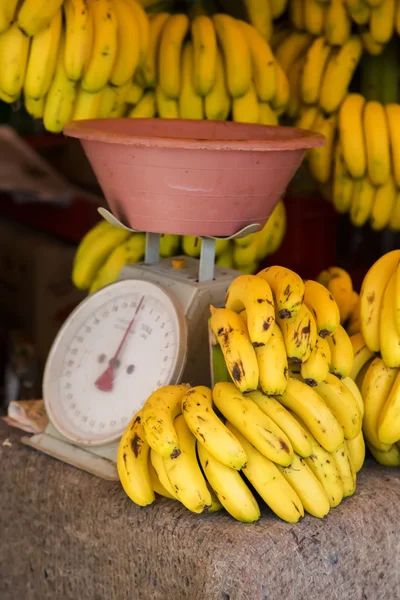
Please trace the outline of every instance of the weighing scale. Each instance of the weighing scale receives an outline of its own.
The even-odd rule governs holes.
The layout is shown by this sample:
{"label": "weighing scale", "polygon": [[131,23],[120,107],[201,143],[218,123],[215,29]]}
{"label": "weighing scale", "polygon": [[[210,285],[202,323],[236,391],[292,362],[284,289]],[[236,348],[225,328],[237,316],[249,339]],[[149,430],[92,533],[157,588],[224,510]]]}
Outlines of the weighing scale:
{"label": "weighing scale", "polygon": [[[211,385],[208,331],[209,305],[223,306],[228,285],[240,272],[214,266],[216,236],[200,235],[202,241],[200,260],[184,256],[159,260],[160,234],[149,230],[146,234],[145,262],[124,267],[118,280],[88,297],[73,311],[59,331],[48,356],[43,379],[43,395],[49,423],[44,433],[22,438],[24,443],[42,452],[104,479],[117,480],[116,459],[119,440],[129,422],[153,391],[162,386],[182,382],[194,385]],[[126,142],[119,130],[104,141],[104,130],[127,125],[125,120],[80,121],[70,126],[79,138],[86,123],[90,128],[90,145],[106,144],[108,178],[113,179],[111,154]],[[268,212],[259,223],[243,222],[241,228],[232,235],[222,235],[225,239],[244,236],[261,228],[283,190],[278,188]],[[96,152],[91,154],[83,144],[111,207],[110,190],[104,182],[104,163],[96,164]],[[130,217],[128,224],[106,209],[98,209],[103,217],[116,225],[135,231],[135,219]],[[301,150],[300,162],[306,148],[323,144],[323,138],[310,133],[307,139],[302,138],[294,150]],[[128,155],[133,165],[138,155],[141,160],[140,148],[151,146],[156,136],[147,139],[147,146],[141,137],[135,147],[135,155]],[[163,120],[142,119],[141,126],[147,123],[151,131],[163,127]],[[172,224],[175,234],[185,233],[184,224]],[[135,139],[136,120],[127,120],[134,132],[128,140]],[[128,192],[125,187],[119,205],[126,205]],[[284,179],[285,186],[293,171],[293,167]],[[235,142],[223,140],[225,149]],[[197,122],[197,127],[204,127],[203,122]],[[230,124],[236,132],[238,124]],[[266,133],[272,128],[263,128]]]}

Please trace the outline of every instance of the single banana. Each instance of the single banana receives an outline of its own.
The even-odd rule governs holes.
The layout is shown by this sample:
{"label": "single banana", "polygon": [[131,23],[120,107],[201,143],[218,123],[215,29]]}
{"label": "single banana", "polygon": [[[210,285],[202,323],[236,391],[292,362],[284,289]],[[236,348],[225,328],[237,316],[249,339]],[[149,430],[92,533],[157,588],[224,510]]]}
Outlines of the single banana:
{"label": "single banana", "polygon": [[291,67],[287,75],[290,88],[290,94],[288,103],[285,112],[290,119],[295,119],[299,116],[302,104],[301,89],[301,82],[305,59],[306,54],[301,54],[296,60]]}
{"label": "single banana", "polygon": [[150,36],[150,30],[149,17],[146,13],[142,4],[136,0],[129,0],[130,5],[135,15],[135,17],[139,27],[140,37],[140,48],[139,63],[139,67],[142,67],[149,50]]}
{"label": "single banana", "polygon": [[276,90],[275,96],[271,100],[271,105],[274,110],[278,116],[284,112],[288,103],[290,95],[290,89],[288,79],[286,74],[281,65],[276,60],[276,69],[277,73]]}
{"label": "single banana", "polygon": [[[149,459],[148,469],[149,467],[150,478],[152,486],[154,492],[161,496],[171,499],[176,500],[176,497],[170,494],[160,481],[156,472],[150,460]],[[160,457],[161,461],[163,459]]]}
{"label": "single banana", "polygon": [[348,94],[340,108],[339,115],[339,130],[343,156],[348,170],[354,179],[364,177],[366,171],[367,161],[366,142],[364,137],[363,114],[366,103],[364,97],[360,94],[353,93]]}
{"label": "single banana", "polygon": [[216,77],[215,84],[209,94],[205,97],[204,106],[205,115],[208,120],[227,120],[231,109],[231,99],[228,90],[223,58],[220,50],[217,47],[216,66]]}
{"label": "single banana", "polygon": [[233,280],[230,284],[226,293],[225,300],[225,308],[237,313],[246,308],[248,334],[254,347],[263,345],[267,343],[272,333],[272,327],[275,321],[274,303],[271,288],[267,281],[258,276],[252,275],[241,275]]}
{"label": "single banana", "polygon": [[8,30],[0,35],[0,89],[3,101],[15,102],[19,97],[24,83],[30,47],[30,40],[22,31],[19,27],[17,22],[15,21]]}
{"label": "single banana", "polygon": [[320,106],[322,110],[329,114],[337,110],[347,94],[349,85],[352,79],[363,52],[363,45],[359,37],[355,35],[351,35],[347,41],[330,57],[323,77],[320,95]]}
{"label": "single banana", "polygon": [[304,4],[305,0],[290,0],[289,5],[289,15],[288,13],[290,23],[294,29],[301,31],[305,29],[304,8]]}
{"label": "single banana", "polygon": [[[47,27],[57,11],[59,10],[64,0],[22,0],[18,11],[18,15],[16,25],[25,36],[32,37]],[[13,5],[13,0],[10,4]]]}
{"label": "single banana", "polygon": [[395,295],[394,304],[395,320],[397,332],[400,336],[400,259],[396,267],[395,285]]}
{"label": "single banana", "polygon": [[333,185],[332,202],[335,209],[339,214],[346,214],[351,208],[352,199],[354,195],[354,189],[359,181],[354,181],[349,172],[343,158],[342,147],[340,140],[337,140],[334,150],[333,179]]}
{"label": "single banana", "polygon": [[76,251],[74,258],[74,265],[85,255],[93,241],[101,236],[105,233],[112,230],[114,226],[109,224],[107,220],[102,219],[87,232],[81,240]]}
{"label": "single banana", "polygon": [[328,514],[330,509],[330,504],[326,493],[320,482],[306,463],[306,460],[294,454],[294,459],[290,466],[286,467],[279,467],[279,469],[287,481],[298,495],[304,507],[304,510],[313,516],[318,518],[322,518]]}
{"label": "single banana", "polygon": [[125,492],[132,501],[140,506],[144,506],[154,503],[155,497],[150,476],[148,462],[150,449],[145,439],[143,430],[141,413],[139,412],[131,421],[121,438],[118,449],[117,458],[117,469],[119,478],[122,486]]}
{"label": "single banana", "polygon": [[8,30],[14,20],[17,7],[19,3],[19,0],[0,0],[0,34]]}
{"label": "single banana", "polygon": [[400,467],[400,449],[396,444],[392,445],[388,451],[384,452],[376,449],[371,444],[367,443],[368,448],[375,460],[379,463],[385,466],[394,467]]}
{"label": "single banana", "polygon": [[142,408],[142,422],[146,439],[151,448],[158,454],[164,458],[171,456],[175,457],[179,456],[180,450],[178,437],[174,425],[174,419],[182,412],[181,403],[184,395],[188,389],[188,385],[167,385],[158,389],[149,396]]}
{"label": "single banana", "polygon": [[171,484],[167,475],[164,463],[164,458],[152,449],[150,449],[150,462],[155,472],[158,479],[163,487],[167,492],[173,499],[178,500],[174,489]]}
{"label": "single banana", "polygon": [[388,181],[391,169],[390,148],[389,132],[388,123],[383,105],[376,101],[371,101],[366,103],[364,111],[364,133],[366,142],[368,171],[369,177],[372,183],[377,186],[385,184]]}
{"label": "single banana", "polygon": [[304,458],[310,456],[312,449],[312,445],[307,433],[295,417],[276,399],[264,394],[259,391],[250,392],[249,396],[255,403],[286,435],[290,441],[295,452]]}
{"label": "single banana", "polygon": [[252,78],[252,69],[250,49],[245,36],[239,23],[232,17],[225,14],[217,13],[212,17],[218,40],[224,56],[227,82],[227,86],[233,98],[237,98],[243,95],[249,90]]}
{"label": "single banana", "polygon": [[316,104],[319,99],[322,81],[326,66],[332,50],[329,44],[324,36],[320,36],[315,39],[307,50],[305,60],[301,81],[301,93],[303,102],[310,105]]}
{"label": "single banana", "polygon": [[349,317],[354,304],[354,297],[351,277],[349,275],[345,270],[338,267],[331,267],[321,272],[317,278],[318,282],[327,287],[334,298],[339,308],[341,323],[345,323]]}
{"label": "single banana", "polygon": [[215,492],[219,500],[228,513],[238,521],[247,522],[252,522],[257,521],[260,517],[260,509],[253,495],[237,471],[221,463],[202,445],[198,443],[198,453],[200,462],[204,473],[208,481]]}
{"label": "single banana", "polygon": [[[77,90],[75,82],[69,79],[65,70],[65,39],[62,32],[58,51],[56,68],[53,80],[50,86],[46,99],[43,117],[43,122],[47,131],[55,133],[60,133],[67,122],[71,119],[74,108]],[[112,246],[107,248],[106,253],[100,253],[101,257],[99,259],[99,252],[95,253],[94,257],[88,257],[87,263],[83,268],[83,276],[78,272],[73,272],[72,278],[75,285],[81,289],[87,289],[95,275],[98,268],[109,252]]]}
{"label": "single banana", "polygon": [[128,118],[154,118],[156,115],[156,99],[155,94],[153,90],[147,90],[143,95],[138,102],[132,109],[128,114]]}
{"label": "single banana", "polygon": [[273,297],[276,303],[277,312],[280,319],[285,319],[293,317],[298,313],[303,304],[304,296],[304,282],[298,274],[287,268],[279,266],[272,266],[262,270],[256,275],[267,281],[272,291]]}
{"label": "single banana", "polygon": [[178,102],[179,110],[179,117],[182,119],[203,119],[203,98],[197,93],[193,83],[194,62],[193,57],[193,45],[191,41],[187,41],[183,48],[182,56],[181,89]]}
{"label": "single banana", "polygon": [[325,37],[332,46],[342,46],[349,39],[351,31],[351,19],[345,5],[345,0],[331,0],[326,13],[324,33],[325,31]]}
{"label": "single banana", "polygon": [[212,405],[212,394],[210,389],[204,386],[196,386],[187,391],[183,397],[182,402],[182,412],[186,422],[191,431],[198,441],[201,444],[221,463],[231,468],[238,470],[242,469],[248,459],[242,446],[235,437],[226,427],[213,410]]}
{"label": "single banana", "polygon": [[344,435],[345,439],[355,439],[361,430],[362,424],[362,415],[357,401],[352,392],[338,378],[331,374],[328,374],[327,378],[319,384],[315,389],[327,405],[343,428]]}
{"label": "single banana", "polygon": [[166,95],[163,89],[159,86],[157,86],[155,92],[157,111],[158,116],[163,119],[179,119],[179,105],[177,100]]}
{"label": "single banana", "polygon": [[132,7],[132,3],[128,0],[113,0],[114,8],[116,15],[118,30],[118,41],[116,54],[109,79],[110,83],[115,86],[122,86],[132,79],[139,63],[140,57],[140,34],[139,25]]}
{"label": "single banana", "polygon": [[334,149],[334,145],[337,126],[337,115],[333,114],[326,116],[321,112],[319,112],[313,125],[313,132],[320,133],[326,138],[326,142],[325,146],[309,149],[308,159],[309,168],[313,176],[316,181],[323,184],[328,182],[331,176]]}
{"label": "single banana", "polygon": [[295,124],[296,127],[308,130],[312,130],[313,124],[318,114],[318,107],[311,105],[303,105],[300,110],[299,116]]}
{"label": "single banana", "polygon": [[128,87],[128,89],[126,97],[126,103],[136,105],[142,97],[144,93],[144,88],[141,86],[135,81],[133,81]]}
{"label": "single banana", "polygon": [[379,450],[384,452],[390,450],[390,443],[385,443],[381,441],[378,433],[378,425],[379,417],[393,387],[398,373],[398,370],[386,366],[382,358],[376,357],[369,366],[365,374],[362,384],[361,391],[364,403],[363,433],[367,442]]}
{"label": "single banana", "polygon": [[392,36],[394,31],[396,11],[396,0],[383,0],[371,10],[369,25],[372,38],[378,43],[385,44],[389,42]]}
{"label": "single banana", "polygon": [[327,289],[317,281],[310,280],[306,280],[305,283],[304,303],[309,309],[314,316],[317,324],[318,335],[323,338],[333,334],[336,330],[340,323],[340,315],[338,307],[333,297]]}
{"label": "single banana", "polygon": [[94,93],[85,91],[80,86],[77,91],[76,99],[72,116],[72,120],[95,119],[99,116],[102,94],[103,90]]}
{"label": "single banana", "polygon": [[342,325],[339,325],[334,334],[326,338],[330,347],[331,355],[330,372],[340,379],[349,376],[352,370],[354,363],[354,354],[352,345],[349,337]]}
{"label": "single banana", "polygon": [[259,249],[257,259],[260,260],[266,256],[275,253],[281,246],[287,230],[287,218],[285,205],[282,198],[275,207],[262,231],[266,238],[266,242],[262,244],[259,237]]}
{"label": "single banana", "polygon": [[29,114],[35,119],[42,119],[44,114],[45,102],[45,97],[40,98],[38,99],[29,97],[24,93],[24,105],[27,112]]}
{"label": "single banana", "polygon": [[370,9],[368,5],[362,0],[345,0],[346,7],[352,20],[359,25],[364,25],[368,24],[370,17]]}
{"label": "single banana", "polygon": [[326,451],[331,452],[338,448],[343,443],[344,437],[343,429],[336,418],[326,404],[315,390],[303,382],[290,377],[285,391],[280,400],[284,407],[292,411],[302,419],[315,438]]}
{"label": "single banana", "polygon": [[315,387],[327,377],[329,372],[331,351],[328,342],[324,339],[319,337],[317,340],[309,358],[301,364],[301,375],[305,383],[311,387]]}
{"label": "single banana", "polygon": [[400,106],[395,103],[390,103],[385,105],[385,108],[389,132],[391,153],[393,177],[394,177],[397,186],[400,186]]}
{"label": "single banana", "polygon": [[233,425],[228,422],[227,427],[239,440],[245,449],[248,457],[248,460],[243,470],[245,476],[264,501],[274,513],[285,521],[292,523],[298,522],[300,518],[304,516],[304,511],[303,506],[298,496],[274,463],[260,453]]}
{"label": "single banana", "polygon": [[275,321],[272,326],[271,335],[267,343],[260,346],[256,345],[255,350],[258,362],[259,370],[259,385],[264,394],[271,396],[281,395],[284,391],[286,387],[288,375],[288,365],[285,345],[282,333]]}
{"label": "single banana", "polygon": [[390,278],[395,271],[400,258],[400,250],[394,250],[385,254],[374,263],[365,276],[362,285],[360,295],[360,308],[361,332],[368,347],[372,351],[377,353],[380,349],[380,338],[379,327],[381,304],[385,288]]}
{"label": "single banana", "polygon": [[301,363],[307,361],[311,354],[317,339],[317,326],[314,317],[306,305],[304,303],[295,316],[289,319],[278,319],[278,323],[283,335],[288,359],[291,362]]}
{"label": "single banana", "polygon": [[400,231],[400,192],[398,192],[397,195],[396,202],[392,212],[388,226],[388,229],[392,231]]}
{"label": "single banana", "polygon": [[159,49],[160,41],[164,27],[170,16],[167,12],[161,12],[153,16],[149,23],[149,35],[148,50],[143,59],[143,63],[139,69],[140,74],[143,78],[145,86],[149,88],[155,88],[157,84],[157,60]]}
{"label": "single banana", "polygon": [[250,441],[262,454],[274,462],[283,466],[290,465],[293,458],[293,450],[289,439],[279,427],[262,411],[258,407],[251,399],[241,394],[233,383],[221,382],[215,385],[213,391],[213,399],[214,403],[222,414]]}
{"label": "single banana", "polygon": [[267,41],[255,28],[243,21],[238,21],[241,29],[246,39],[250,51],[252,64],[254,84],[257,92],[257,96],[261,102],[269,102],[275,96],[277,87],[277,73],[275,57]]}
{"label": "single banana", "polygon": [[211,496],[197,460],[196,449],[196,439],[192,434],[185,421],[183,415],[179,415],[174,421],[174,425],[179,441],[180,454],[175,457],[164,457],[164,466],[170,483],[174,490],[179,501],[190,511],[196,513],[200,513],[211,507]]}
{"label": "single banana", "polygon": [[273,20],[271,7],[269,1],[260,3],[259,0],[243,0],[244,6],[247,13],[248,21],[261,37],[267,41],[271,39],[273,31]]}
{"label": "single banana", "polygon": [[327,12],[325,7],[323,3],[319,2],[319,0],[304,0],[304,22],[306,31],[313,35],[318,36],[323,32]]}
{"label": "single banana", "polygon": [[359,408],[361,416],[363,419],[364,413],[364,402],[361,393],[360,389],[355,381],[349,377],[348,377],[341,379],[341,383],[347,387],[353,395],[357,402],[357,404]]}
{"label": "single banana", "polygon": [[[384,51],[385,45],[377,43],[373,38],[370,32],[369,28],[360,28],[360,37],[363,43],[364,49],[368,54],[375,57],[381,55]],[[368,96],[367,100],[376,99],[374,98],[369,98]]]}
{"label": "single banana", "polygon": [[358,473],[361,469],[364,463],[365,457],[365,442],[362,430],[357,437],[352,440],[347,440],[346,444],[353,473]]}
{"label": "single banana", "polygon": [[98,118],[117,118],[125,114],[128,96],[132,89],[132,84],[129,80],[125,85],[117,87],[108,84],[101,90],[100,95],[101,93],[100,103],[98,111]]}
{"label": "single banana", "polygon": [[354,381],[355,381],[359,373],[365,364],[374,356],[374,352],[373,352],[368,348],[364,339],[361,332],[359,332],[349,337],[353,348],[354,359],[353,366],[348,376]]}
{"label": "single banana", "polygon": [[[355,382],[360,391],[362,389],[363,382],[364,380],[367,372],[374,359],[372,358],[367,362],[361,370]],[[363,399],[363,403],[364,405],[364,401]]]}
{"label": "single banana", "polygon": [[109,80],[116,57],[118,49],[118,24],[116,12],[113,0],[88,0],[88,4],[91,17],[93,20],[93,42],[90,57],[86,63],[81,81],[81,86],[85,91],[92,92],[96,92],[102,89]]}
{"label": "single banana", "polygon": [[217,47],[216,34],[212,20],[209,16],[199,15],[191,23],[191,36],[193,47],[193,71],[192,75],[194,88],[197,94],[202,97],[206,96],[210,93],[216,82],[217,70],[216,66],[217,62]]}
{"label": "single banana", "polygon": [[354,297],[354,307],[350,314],[348,319],[346,322],[346,330],[349,336],[353,335],[361,331],[361,324],[359,312],[359,296],[357,292],[354,292],[355,295],[356,293],[358,298]]}
{"label": "single banana", "polygon": [[187,16],[183,14],[175,14],[170,16],[163,28],[159,45],[158,60],[158,72],[159,84],[167,96],[178,99],[180,94],[182,82],[181,63],[181,53],[184,41],[189,29],[189,20]]}
{"label": "single banana", "polygon": [[249,336],[247,328],[242,318],[230,309],[222,308],[217,309],[210,307],[211,313],[210,326],[222,350],[227,368],[233,381],[241,392],[246,392],[254,390],[258,388],[259,372],[257,358]]}
{"label": "single banana", "polygon": [[375,201],[377,189],[371,183],[368,176],[354,181],[351,197],[350,212],[350,220],[353,225],[357,227],[362,227],[368,220],[371,216],[372,211]]}
{"label": "single banana", "polygon": [[289,34],[281,43],[276,50],[275,55],[277,61],[283,69],[286,74],[288,73],[295,60],[309,48],[313,37],[308,33],[294,31]]}
{"label": "single banana", "polygon": [[285,12],[288,2],[288,0],[269,0],[269,2],[271,9],[271,13],[274,20],[278,19]]}
{"label": "single banana", "polygon": [[272,125],[274,126],[279,124],[278,116],[276,114],[269,103],[265,102],[258,102],[259,114],[259,119],[258,123],[265,125]]}
{"label": "single banana", "polygon": [[87,0],[64,0],[63,5],[65,25],[65,43],[66,47],[65,54],[65,68],[68,78],[74,81],[80,80],[91,54],[93,41],[93,24],[92,13],[90,12]]}
{"label": "single banana", "polygon": [[337,450],[332,453],[332,457],[340,475],[343,487],[343,497],[345,498],[353,495],[356,489],[356,474],[353,470],[348,449],[347,448],[347,442],[345,441]]}
{"label": "single banana", "polygon": [[392,174],[389,177],[385,184],[377,188],[375,195],[371,213],[370,216],[370,222],[371,228],[375,231],[380,231],[388,226],[393,209],[395,206],[397,196],[397,192]]}
{"label": "single banana", "polygon": [[55,14],[47,27],[32,38],[31,44],[25,77],[24,88],[24,94],[32,98],[37,99],[43,98],[47,93],[50,87],[55,71],[62,24],[62,13],[60,8]]}
{"label": "single banana", "polygon": [[395,310],[397,299],[396,270],[389,280],[384,291],[380,311],[379,327],[380,337],[380,352],[386,366],[393,368],[400,368],[400,334],[397,328],[397,324]]}

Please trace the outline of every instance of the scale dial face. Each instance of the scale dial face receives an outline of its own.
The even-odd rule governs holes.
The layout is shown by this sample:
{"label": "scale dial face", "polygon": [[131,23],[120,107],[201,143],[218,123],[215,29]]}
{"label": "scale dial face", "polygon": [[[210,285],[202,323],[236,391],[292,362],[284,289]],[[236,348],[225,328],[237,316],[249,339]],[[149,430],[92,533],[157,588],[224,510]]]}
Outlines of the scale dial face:
{"label": "scale dial face", "polygon": [[63,436],[80,445],[104,445],[116,440],[121,436],[131,419],[154,390],[164,385],[179,382],[185,364],[187,344],[187,329],[184,315],[176,301],[166,290],[152,283],[141,280],[123,280],[110,285],[84,300],[69,317],[62,327],[52,347],[46,365],[43,383],[43,392],[46,409],[51,422]]}

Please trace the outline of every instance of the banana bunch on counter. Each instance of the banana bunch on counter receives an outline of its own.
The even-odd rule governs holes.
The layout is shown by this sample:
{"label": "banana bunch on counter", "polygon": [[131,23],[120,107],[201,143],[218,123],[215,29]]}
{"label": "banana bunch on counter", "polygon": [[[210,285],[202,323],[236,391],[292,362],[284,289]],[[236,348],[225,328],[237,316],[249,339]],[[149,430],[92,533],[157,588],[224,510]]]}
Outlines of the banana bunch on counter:
{"label": "banana bunch on counter", "polygon": [[[78,289],[87,290],[90,294],[117,280],[121,270],[126,265],[138,263],[144,259],[146,240],[144,233],[133,233],[110,224],[106,221],[100,221],[83,238],[78,247],[74,260],[72,275],[72,281]],[[281,244],[286,232],[286,210],[283,200],[280,200],[265,225],[260,231],[236,240],[227,240],[221,239],[216,241],[216,264],[222,267],[251,273],[257,271],[259,262],[269,255],[277,251]],[[185,255],[198,258],[201,251],[201,239],[194,236],[184,236],[168,234],[162,234],[160,238],[160,258],[166,258],[176,256],[181,252]]]}
{"label": "banana bunch on counter", "polygon": [[229,285],[224,308],[211,308],[209,325],[213,347],[219,348],[227,378],[217,377],[212,390],[204,386],[167,386],[154,392],[131,422],[121,441],[118,456],[118,472],[124,490],[135,503],[143,506],[153,503],[156,493],[178,500],[192,512],[215,511],[224,508],[238,521],[252,522],[260,518],[260,508],[247,481],[272,511],[285,521],[295,523],[306,513],[321,519],[344,498],[355,494],[357,473],[364,463],[365,449],[362,427],[364,404],[359,388],[351,376],[354,369],[362,369],[354,358],[353,343],[341,325],[339,308],[328,290],[317,281],[304,281],[294,272],[278,265],[261,271],[258,275],[240,275]]}

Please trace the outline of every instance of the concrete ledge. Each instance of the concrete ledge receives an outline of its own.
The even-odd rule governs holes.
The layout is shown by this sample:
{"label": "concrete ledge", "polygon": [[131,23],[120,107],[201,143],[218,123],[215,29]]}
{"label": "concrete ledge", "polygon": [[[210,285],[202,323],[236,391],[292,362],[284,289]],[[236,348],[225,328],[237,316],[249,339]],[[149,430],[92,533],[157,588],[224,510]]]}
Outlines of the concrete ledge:
{"label": "concrete ledge", "polygon": [[257,524],[246,525],[235,522],[226,514],[195,516],[176,503],[163,499],[146,509],[139,509],[127,498],[118,484],[105,482],[36,452],[18,443],[22,433],[0,424],[0,600],[334,600],[397,600],[400,596],[400,469],[389,469],[370,463],[360,473],[356,495],[345,501],[322,521],[307,516],[297,526],[283,523],[267,512]]}

